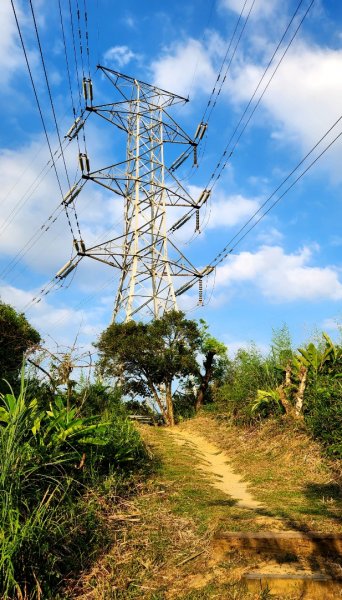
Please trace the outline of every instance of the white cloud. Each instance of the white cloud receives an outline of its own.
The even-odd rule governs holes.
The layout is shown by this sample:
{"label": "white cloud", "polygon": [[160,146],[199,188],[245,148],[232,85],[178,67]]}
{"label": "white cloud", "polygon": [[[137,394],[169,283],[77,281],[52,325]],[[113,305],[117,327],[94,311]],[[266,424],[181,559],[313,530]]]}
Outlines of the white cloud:
{"label": "white cloud", "polygon": [[223,266],[217,268],[216,277],[216,284],[217,288],[249,283],[253,285],[260,290],[261,294],[272,301],[279,302],[326,300],[342,300],[342,284],[339,279],[337,269],[333,267],[322,267],[310,266],[313,252],[310,248],[305,247],[296,253],[286,254],[280,246],[263,246],[256,253],[244,252],[238,255],[230,257]]}
{"label": "white cloud", "polygon": [[262,232],[257,236],[258,241],[268,245],[279,243],[284,237],[284,236],[278,229],[274,227],[270,227],[269,229]]}
{"label": "white cloud", "polygon": [[[275,12],[279,5],[279,0],[262,0],[255,3],[252,9],[251,14],[251,18],[262,18],[269,17]],[[234,12],[240,15],[243,5],[242,0],[220,0],[220,7]],[[246,16],[251,6],[252,0],[245,7],[244,16]]]}
{"label": "white cloud", "polygon": [[321,326],[323,331],[329,330],[332,331],[338,331],[342,332],[342,329],[341,318],[336,317],[334,318],[327,318],[323,321]]}
{"label": "white cloud", "polygon": [[[89,344],[96,340],[97,335],[107,326],[110,318],[110,312],[106,306],[103,306],[100,300],[93,302],[91,311],[81,308],[65,306],[56,306],[56,295],[53,299],[50,295],[48,298],[42,298],[40,302],[32,305],[28,308],[26,316],[31,324],[39,331],[47,346],[51,346],[51,338],[58,340],[59,344],[70,345],[72,344],[78,333],[80,344]],[[0,297],[2,301],[11,305],[18,311],[22,311],[25,306],[29,304],[36,295],[36,290],[26,290],[3,283],[0,283]]]}
{"label": "white cloud", "polygon": [[[52,277],[55,273],[70,257],[72,249],[72,236],[63,210],[56,222],[49,221],[50,229],[40,237],[40,227],[62,201],[53,168],[49,170],[45,178],[40,180],[39,186],[32,186],[49,157],[43,138],[40,136],[35,138],[27,145],[17,150],[0,149],[0,169],[2,173],[2,189],[7,190],[1,202],[0,225],[0,254],[8,258],[8,263],[22,249],[28,248],[29,241],[33,235],[37,233],[33,241],[37,241],[22,258],[21,264],[26,264],[37,273],[42,273]],[[75,202],[83,238],[87,247],[114,236],[116,232],[121,231],[122,210],[123,204],[121,199],[117,198],[113,202],[113,194],[88,181]],[[97,131],[92,124],[87,130],[87,143],[93,165],[106,163],[109,157],[103,158],[106,154],[107,144],[106,136],[102,134],[99,143]],[[77,165],[75,158],[76,149],[72,144],[65,153],[70,176],[73,180]],[[61,178],[63,193],[67,192],[69,186],[63,177],[62,160],[58,160],[57,167]],[[69,209],[75,235],[79,237],[72,209]],[[97,270],[94,261],[89,261],[89,271]],[[57,141],[51,136],[52,147]],[[13,282],[13,274],[10,273],[9,282]],[[31,189],[32,193],[26,193]]]}
{"label": "white cloud", "polygon": [[[10,2],[3,2],[0,3],[0,83],[4,85],[8,84],[11,78],[15,76],[18,68],[24,66],[23,57],[17,32],[16,24],[14,18]],[[21,19],[22,14],[19,8],[17,7],[18,18]]]}
{"label": "white cloud", "polygon": [[[267,123],[271,130],[272,137],[285,142],[299,143],[303,149],[307,149],[317,141],[341,114],[340,98],[342,94],[342,80],[335,75],[342,70],[342,50],[316,46],[303,42],[297,42],[287,55],[263,97],[261,105],[267,112]],[[253,63],[248,60],[240,60],[239,64],[235,63],[226,92],[234,103],[243,104],[248,101],[257,85],[264,71],[264,65]],[[332,163],[334,169],[337,170],[337,164]],[[331,134],[326,143],[333,138]],[[260,91],[265,88],[262,84]],[[331,154],[329,160],[331,164]]]}
{"label": "white cloud", "polygon": [[255,199],[250,199],[238,194],[225,197],[224,194],[219,192],[214,196],[211,209],[211,215],[208,222],[208,228],[229,227],[234,226],[248,218],[259,208],[259,201]]}
{"label": "white cloud", "polygon": [[108,49],[104,54],[104,60],[108,63],[112,65],[116,66],[120,68],[125,66],[135,59],[139,58],[139,55],[136,54],[126,46],[124,45],[122,46],[114,46]]}
{"label": "white cloud", "polygon": [[[184,96],[188,95],[190,88],[193,95],[197,91],[208,93],[211,91],[216,73],[212,63],[216,55],[218,50],[221,51],[220,44],[213,44],[211,35],[207,43],[209,50],[202,45],[199,41],[191,38],[183,42],[178,42],[167,48],[159,59],[152,62],[150,67],[154,84],[162,88],[179,94]],[[215,41],[219,39],[215,34]]]}

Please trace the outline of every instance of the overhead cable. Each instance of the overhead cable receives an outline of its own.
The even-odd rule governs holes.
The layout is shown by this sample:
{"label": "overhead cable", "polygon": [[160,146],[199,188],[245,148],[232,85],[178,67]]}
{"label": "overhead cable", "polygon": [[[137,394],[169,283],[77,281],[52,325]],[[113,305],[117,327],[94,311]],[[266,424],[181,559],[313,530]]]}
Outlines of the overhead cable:
{"label": "overhead cable", "polygon": [[280,66],[299,31],[302,25],[314,3],[315,0],[311,0],[311,1],[300,21],[289,41],[284,51],[270,77],[266,84],[253,109],[242,129],[231,150],[230,149],[230,145],[232,142],[235,134],[242,121],[264,78],[279,47],[296,15],[302,2],[300,2],[289,24],[264,72],[238,124],[230,138],[214,170],[211,175],[209,184],[207,189],[212,190],[228,163],[236,147],[249,123],[260,103],[264,95]]}
{"label": "overhead cable", "polygon": [[[65,158],[58,124],[53,100],[46,67],[39,34],[34,10],[32,0],[29,0],[33,22],[37,40],[39,51],[44,73],[47,88],[52,112],[61,153],[69,189],[71,188],[71,184],[69,176]],[[68,223],[73,239],[75,239],[75,236],[69,214],[68,209],[66,204],[64,204],[64,208],[66,215]],[[79,230],[78,232],[81,238],[81,233]]]}
{"label": "overhead cable", "polygon": [[[332,141],[326,146],[281,194],[272,203],[263,213],[262,211],[276,194],[300,167],[321,143],[342,120],[342,114],[335,122],[305,156],[277,187],[274,191],[262,204],[239,230],[229,241],[223,249],[213,260],[209,266],[215,266],[224,260],[248,234],[297,183],[319,160],[342,135],[342,131],[336,135]],[[255,219],[261,213],[256,221]]]}

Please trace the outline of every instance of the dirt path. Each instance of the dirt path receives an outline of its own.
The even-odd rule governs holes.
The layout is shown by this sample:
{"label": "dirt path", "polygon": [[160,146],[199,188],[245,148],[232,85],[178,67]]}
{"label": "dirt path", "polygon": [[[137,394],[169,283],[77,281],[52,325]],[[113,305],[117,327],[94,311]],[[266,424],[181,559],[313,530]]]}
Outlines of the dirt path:
{"label": "dirt path", "polygon": [[247,483],[241,479],[241,477],[233,471],[229,464],[229,459],[227,455],[213,444],[201,436],[192,432],[180,430],[176,428],[168,432],[177,443],[183,445],[188,444],[193,449],[195,460],[193,466],[212,476],[211,485],[230,496],[237,501],[236,506],[248,509],[260,509],[264,506],[254,499],[247,489]]}

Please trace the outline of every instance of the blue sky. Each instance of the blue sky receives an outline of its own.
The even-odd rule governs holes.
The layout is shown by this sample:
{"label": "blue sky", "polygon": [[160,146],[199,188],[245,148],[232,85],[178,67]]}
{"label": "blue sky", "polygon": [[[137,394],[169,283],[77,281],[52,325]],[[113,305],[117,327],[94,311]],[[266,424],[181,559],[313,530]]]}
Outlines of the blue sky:
{"label": "blue sky", "polygon": [[[341,223],[342,145],[341,137],[261,222],[253,229],[207,281],[204,308],[198,308],[196,289],[183,296],[180,302],[191,318],[206,318],[214,335],[226,342],[231,351],[253,340],[264,349],[271,339],[272,329],[287,323],[297,344],[322,328],[334,336],[341,316],[342,280],[340,255],[342,243]],[[210,205],[201,217],[207,225],[191,244],[184,244],[193,234],[193,222],[176,237],[185,252],[199,268],[209,263],[342,114],[342,6],[323,0],[315,1],[268,87],[212,193]],[[0,70],[2,123],[0,137],[1,202],[0,207],[0,297],[22,311],[72,255],[72,237],[63,212],[45,233],[39,229],[61,201],[55,173],[51,168],[43,178],[39,175],[50,158],[17,31],[10,0],[3,0],[0,7]],[[173,115],[188,133],[193,136],[207,103],[242,8],[244,0],[176,0],[167,3],[154,0],[130,0],[114,3],[110,0],[87,0],[90,60],[96,104],[110,101],[113,91],[95,69],[99,63],[190,98],[189,104],[175,108]],[[211,115],[198,169],[186,165],[176,173],[195,197],[206,187],[212,172],[259,81],[300,0],[247,0],[239,28],[245,27],[217,103]],[[78,333],[80,345],[88,346],[109,323],[118,277],[110,268],[85,259],[60,289],[52,292],[26,310],[27,317],[40,330],[47,343],[70,344]],[[73,121],[57,0],[32,0],[34,7],[60,132],[63,137]],[[85,187],[76,202],[82,234],[87,244],[108,237],[108,232],[120,231],[123,206],[94,184]],[[58,142],[28,3],[16,0],[15,4],[52,147],[57,150]],[[89,117],[85,131],[90,164],[102,167],[120,159],[125,148],[115,129]],[[298,13],[254,100],[258,98],[311,1],[302,0]],[[73,94],[77,98],[68,0],[61,0],[68,55],[72,71]],[[77,146],[73,143],[64,151],[71,179],[77,178]],[[342,130],[342,120],[310,157],[312,161]],[[64,192],[68,191],[61,159],[56,164]],[[73,13],[77,29],[76,0],[72,0]],[[84,0],[77,1],[83,18]],[[82,48],[86,59],[85,37]]]}

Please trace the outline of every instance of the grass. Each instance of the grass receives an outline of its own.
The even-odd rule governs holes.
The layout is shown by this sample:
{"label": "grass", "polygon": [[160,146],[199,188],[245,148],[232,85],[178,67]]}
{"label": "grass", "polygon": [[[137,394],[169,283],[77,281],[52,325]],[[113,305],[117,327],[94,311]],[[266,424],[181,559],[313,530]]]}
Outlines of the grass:
{"label": "grass", "polygon": [[[153,451],[157,466],[155,473],[141,487],[139,495],[108,512],[108,519],[113,527],[113,543],[109,552],[104,553],[92,570],[84,574],[69,597],[81,600],[135,600],[139,599],[154,600],[259,600],[278,599],[264,588],[256,594],[247,591],[241,579],[242,572],[258,565],[258,558],[252,560],[237,551],[227,554],[213,540],[213,534],[220,530],[253,530],[270,528],[268,519],[256,519],[255,511],[238,508],[235,501],[210,485],[210,478],[194,467],[194,452],[188,445],[178,446],[165,428],[142,427],[143,437]],[[298,525],[302,517],[302,524],[324,512],[320,497],[309,506],[300,487],[309,481],[325,486],[330,475],[328,468],[313,451],[310,440],[306,437],[304,446],[310,453],[310,467],[306,474],[300,463],[291,473],[291,458],[287,451],[285,464],[277,474],[272,446],[276,453],[280,451],[274,439],[267,446],[265,430],[260,432],[261,438],[254,432],[251,444],[243,437],[248,434],[241,430],[218,426],[213,419],[199,418],[181,426],[204,433],[217,444],[227,448],[234,447],[233,460],[236,468],[248,470],[251,475],[255,470],[251,488],[252,492],[270,502],[270,517],[281,516],[286,501],[287,527],[290,519]],[[321,530],[328,529],[330,517],[323,518]],[[298,596],[283,596],[281,600],[295,600]],[[335,494],[336,488],[330,482],[329,493]],[[288,487],[289,481],[294,488],[294,496]],[[262,458],[261,464],[256,469],[256,462]],[[301,482],[295,480],[301,471]],[[239,440],[238,451],[236,447],[237,436]],[[269,488],[275,484],[275,491]]]}
{"label": "grass", "polygon": [[253,428],[241,428],[206,417],[200,417],[191,423],[191,428],[203,434],[229,455],[233,467],[239,473],[243,473],[249,483],[249,489],[255,498],[265,504],[268,516],[283,519],[284,528],[290,529],[307,530],[311,529],[323,532],[342,532],[341,511],[342,490],[340,482],[333,465],[322,457],[320,446],[298,425],[283,420],[273,421],[269,420]]}

